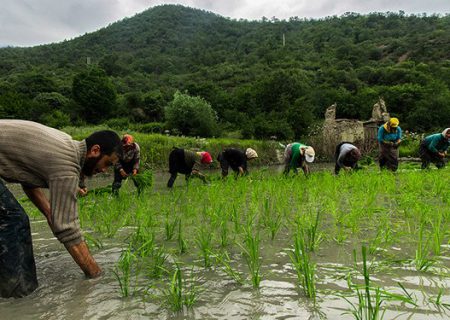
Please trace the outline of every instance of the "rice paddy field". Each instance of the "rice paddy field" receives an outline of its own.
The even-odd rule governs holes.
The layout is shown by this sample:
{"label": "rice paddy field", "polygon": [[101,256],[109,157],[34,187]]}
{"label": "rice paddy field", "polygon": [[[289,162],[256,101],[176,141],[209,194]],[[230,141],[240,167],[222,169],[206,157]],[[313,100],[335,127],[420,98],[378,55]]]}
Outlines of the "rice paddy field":
{"label": "rice paddy field", "polygon": [[303,174],[288,177],[264,168],[251,170],[249,177],[222,180],[217,173],[211,174],[208,185],[194,179],[187,185],[181,175],[172,191],[164,187],[168,174],[156,176],[153,187],[146,189],[138,195],[131,183],[126,183],[117,198],[108,193],[92,193],[79,201],[80,221],[91,250],[105,272],[100,279],[86,280],[65,250],[52,236],[45,222],[29,202],[22,202],[32,218],[33,237],[40,287],[31,295],[22,299],[0,301],[1,319],[42,319],[449,319],[450,311],[450,169],[421,171],[414,166],[402,164],[398,173],[381,172],[374,166],[350,174],[344,173],[336,177],[328,170],[313,172],[307,179]]}

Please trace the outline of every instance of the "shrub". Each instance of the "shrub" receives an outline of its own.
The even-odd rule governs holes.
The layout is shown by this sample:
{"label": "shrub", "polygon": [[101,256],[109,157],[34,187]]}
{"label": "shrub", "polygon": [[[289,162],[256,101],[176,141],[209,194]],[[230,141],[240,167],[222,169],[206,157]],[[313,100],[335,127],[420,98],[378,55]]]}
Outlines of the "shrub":
{"label": "shrub", "polygon": [[104,122],[105,125],[114,130],[127,130],[130,126],[130,119],[128,118],[113,118]]}
{"label": "shrub", "polygon": [[71,124],[71,120],[69,115],[59,110],[55,110],[50,113],[44,114],[41,118],[41,122],[46,125],[55,128],[60,128],[65,127]]}
{"label": "shrub", "polygon": [[132,127],[134,130],[143,133],[163,133],[165,129],[165,127],[164,123],[156,122],[149,122],[151,123],[138,124],[134,124]]}
{"label": "shrub", "polygon": [[206,137],[213,136],[217,125],[216,120],[217,116],[210,104],[200,97],[192,97],[186,94],[180,93],[178,90],[174,95],[174,100],[165,108],[165,113],[168,129],[178,129],[182,134],[192,136],[201,136]]}

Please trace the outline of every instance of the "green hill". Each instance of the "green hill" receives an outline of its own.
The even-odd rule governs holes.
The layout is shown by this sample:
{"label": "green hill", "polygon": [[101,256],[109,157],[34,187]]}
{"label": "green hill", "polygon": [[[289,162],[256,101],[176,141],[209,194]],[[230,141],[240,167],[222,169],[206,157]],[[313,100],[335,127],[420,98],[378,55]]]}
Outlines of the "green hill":
{"label": "green hill", "polygon": [[[128,117],[135,122],[164,121],[163,109],[171,100],[176,90],[204,98],[217,113],[221,132],[240,131],[244,137],[268,137],[274,135],[288,139],[307,134],[309,125],[322,117],[325,109],[334,102],[338,102],[338,117],[369,119],[373,103],[381,96],[385,99],[390,112],[400,118],[402,127],[414,130],[429,130],[448,125],[450,118],[450,16],[409,16],[402,13],[374,13],[367,15],[350,13],[343,16],[312,20],[292,18],[287,21],[264,19],[260,21],[232,20],[213,13],[177,5],[165,5],[156,7],[93,32],[68,41],[28,48],[0,48],[0,116],[25,118],[49,123],[70,122],[96,122],[118,117]],[[103,117],[94,119],[73,89],[74,78],[85,79],[92,68],[97,69],[94,76],[104,78],[103,86],[111,95],[111,99],[95,99]],[[98,96],[104,96],[102,89],[98,89]]]}

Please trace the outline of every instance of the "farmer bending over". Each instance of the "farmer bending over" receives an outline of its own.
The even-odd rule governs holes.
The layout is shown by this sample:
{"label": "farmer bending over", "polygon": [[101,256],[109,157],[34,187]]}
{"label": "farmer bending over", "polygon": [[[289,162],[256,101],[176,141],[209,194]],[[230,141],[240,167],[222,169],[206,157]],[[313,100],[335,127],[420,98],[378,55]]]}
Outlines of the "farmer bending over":
{"label": "farmer bending over", "polygon": [[178,148],[174,148],[171,152],[169,156],[169,171],[171,175],[167,185],[171,189],[173,185],[178,173],[184,174],[187,183],[191,175],[196,176],[200,178],[206,184],[206,177],[199,170],[200,166],[212,163],[212,158],[209,153],[204,151],[200,152],[196,152]]}
{"label": "farmer bending over", "polygon": [[[134,138],[129,134],[125,134],[122,139],[123,155],[122,159],[118,161],[114,168],[114,181],[112,187],[112,193],[118,196],[119,189],[121,188],[122,180],[126,179],[130,175],[134,176],[138,173],[139,169],[140,159],[140,148],[138,144],[134,142]],[[137,188],[138,187],[137,183],[134,179],[133,182]]]}
{"label": "farmer bending over", "polygon": [[309,168],[307,163],[312,163],[315,157],[315,153],[314,149],[310,146],[305,145],[301,143],[296,142],[287,145],[284,152],[284,159],[285,165],[284,174],[287,175],[292,168],[296,175],[298,172],[297,168],[301,167],[306,177],[309,173]]}
{"label": "farmer bending over", "polygon": [[[19,120],[0,120],[0,177],[9,182],[20,183],[25,193],[32,202],[45,216],[54,235],[66,248],[87,277],[94,278],[101,274],[100,268],[90,253],[81,233],[77,210],[77,197],[79,178],[81,173],[88,177],[103,171],[117,162],[122,153],[120,138],[113,131],[103,131],[95,132],[83,141],[75,141],[69,135],[57,130],[34,122]],[[35,263],[33,254],[29,220],[24,210],[0,179],[0,296],[5,297],[19,297],[27,295],[36,289],[37,285]],[[50,199],[45,195],[42,188],[49,188]]]}
{"label": "farmer bending over", "polygon": [[380,150],[379,163],[380,169],[386,168],[390,170],[395,172],[398,168],[398,148],[401,141],[402,135],[402,131],[399,126],[399,120],[396,118],[392,118],[379,128],[377,138],[379,145]]}
{"label": "farmer bending over", "polygon": [[442,133],[438,133],[427,136],[421,143],[419,148],[419,152],[422,163],[421,169],[428,169],[430,162],[434,163],[438,169],[444,168],[445,164],[444,159],[447,153],[447,149],[449,148],[450,144],[450,128],[446,128]]}
{"label": "farmer bending over", "polygon": [[335,174],[338,175],[341,168],[347,171],[358,168],[357,163],[361,157],[361,154],[358,148],[352,144],[348,142],[342,142],[336,146],[335,157]]}
{"label": "farmer bending over", "polygon": [[237,176],[242,176],[248,173],[247,168],[247,160],[256,159],[258,156],[256,151],[251,148],[247,148],[245,151],[233,148],[228,148],[221,152],[218,156],[217,160],[219,161],[222,171],[222,177],[225,178],[228,174],[228,168],[230,167],[235,172]]}

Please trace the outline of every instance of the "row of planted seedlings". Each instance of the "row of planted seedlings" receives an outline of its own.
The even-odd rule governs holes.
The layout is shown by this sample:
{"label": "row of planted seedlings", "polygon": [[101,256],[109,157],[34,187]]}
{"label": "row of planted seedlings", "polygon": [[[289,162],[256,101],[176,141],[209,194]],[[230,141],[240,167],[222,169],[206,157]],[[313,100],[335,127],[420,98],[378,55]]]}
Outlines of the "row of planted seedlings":
{"label": "row of planted seedlings", "polygon": [[[441,257],[443,248],[448,255],[449,223],[448,196],[445,192],[442,172],[403,172],[398,175],[367,171],[336,177],[326,172],[316,173],[307,178],[300,176],[288,178],[263,171],[254,171],[251,176],[236,180],[231,178],[224,181],[212,178],[208,187],[194,181],[187,187],[176,188],[170,192],[146,192],[139,197],[122,196],[111,200],[105,195],[83,201],[81,223],[108,237],[115,237],[119,230],[125,234],[123,252],[114,270],[122,296],[137,295],[159,299],[161,303],[177,311],[194,305],[208,289],[208,278],[227,279],[239,286],[259,288],[263,279],[274,276],[270,266],[264,262],[275,258],[267,256],[275,248],[288,254],[276,256],[280,264],[289,266],[289,280],[298,283],[299,299],[310,297],[317,309],[326,296],[348,301],[349,314],[361,319],[377,319],[383,317],[384,311],[393,312],[402,304],[403,311],[412,313],[421,308],[432,308],[434,312],[445,311],[448,286],[448,266]],[[429,288],[421,288],[401,281],[402,276],[433,280]],[[346,287],[336,286],[330,291],[328,282],[346,279]],[[339,257],[325,255],[331,249],[342,253]],[[417,294],[422,289],[424,298],[419,306]],[[373,281],[371,275],[383,275]],[[392,278],[399,279],[392,284]]]}
{"label": "row of planted seedlings", "polygon": [[[368,245],[367,256],[371,256],[372,262],[369,270],[380,275],[379,283],[384,287],[391,286],[389,291],[381,291],[381,301],[389,300],[406,301],[410,309],[403,307],[407,313],[422,312],[421,308],[431,308],[433,313],[449,307],[442,299],[442,295],[448,288],[448,262],[440,256],[442,253],[441,249],[447,247],[446,252],[448,253],[449,208],[447,204],[448,196],[443,193],[441,188],[445,182],[441,172],[422,172],[404,172],[400,174],[380,173],[369,175],[353,175],[341,188],[349,187],[353,189],[348,198],[353,204],[347,213],[340,212],[338,228],[343,222],[346,228],[351,228],[352,233],[343,233],[356,238],[355,244]],[[416,292],[426,303],[419,307],[416,302],[419,298],[411,295],[406,291],[408,287]],[[414,279],[405,284],[397,280],[392,287],[392,278],[401,279],[402,275],[406,279]],[[416,287],[415,282],[426,283],[431,281],[432,285]],[[343,239],[342,235],[338,241],[348,241],[352,238]],[[331,207],[336,211],[336,203],[331,203]],[[391,308],[398,308],[394,304]]]}

